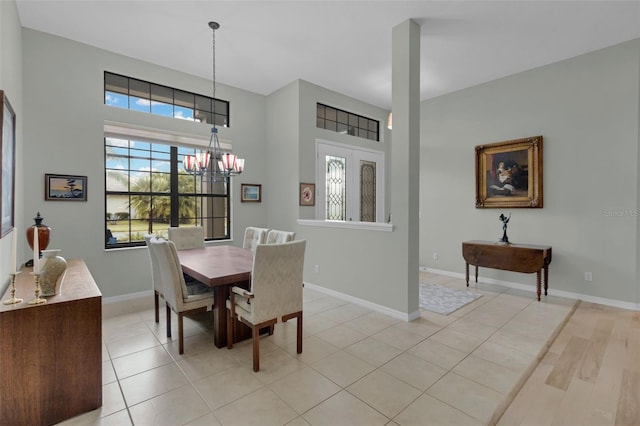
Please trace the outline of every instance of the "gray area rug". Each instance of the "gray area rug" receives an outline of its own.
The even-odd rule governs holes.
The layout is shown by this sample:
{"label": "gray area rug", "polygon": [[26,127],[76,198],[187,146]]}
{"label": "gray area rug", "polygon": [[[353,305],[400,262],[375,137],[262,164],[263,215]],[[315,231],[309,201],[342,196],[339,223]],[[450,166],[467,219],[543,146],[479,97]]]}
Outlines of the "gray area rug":
{"label": "gray area rug", "polygon": [[444,315],[447,315],[459,309],[478,298],[482,295],[463,290],[457,290],[435,284],[419,282],[419,301],[420,308]]}

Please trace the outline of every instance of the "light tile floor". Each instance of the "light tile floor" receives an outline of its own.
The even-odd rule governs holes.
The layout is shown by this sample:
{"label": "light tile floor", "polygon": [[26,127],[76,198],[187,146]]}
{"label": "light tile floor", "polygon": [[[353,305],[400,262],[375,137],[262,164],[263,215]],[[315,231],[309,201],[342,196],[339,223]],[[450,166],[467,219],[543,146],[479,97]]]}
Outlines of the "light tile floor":
{"label": "light tile floor", "polygon": [[[103,305],[103,407],[67,421],[65,425],[332,425],[472,425],[495,424],[545,352],[574,309],[575,301],[548,296],[538,303],[533,293],[521,292],[494,285],[482,284],[471,290],[484,296],[448,316],[422,311],[420,319],[407,323],[307,288],[304,292],[304,345],[302,354],[296,355],[295,321],[277,325],[274,334],[261,339],[261,371],[252,372],[252,351],[250,340],[237,344],[230,350],[213,347],[210,314],[185,319],[185,354],[179,355],[176,341],[165,338],[163,308],[159,324],[154,323],[153,297]],[[456,288],[466,288],[462,279],[420,272],[421,280]]]}

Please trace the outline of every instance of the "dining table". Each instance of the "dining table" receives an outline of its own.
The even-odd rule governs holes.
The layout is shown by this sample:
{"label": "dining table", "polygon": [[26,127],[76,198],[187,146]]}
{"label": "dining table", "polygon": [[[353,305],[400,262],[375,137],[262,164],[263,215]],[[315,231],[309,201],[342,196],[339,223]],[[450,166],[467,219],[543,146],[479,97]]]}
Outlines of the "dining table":
{"label": "dining table", "polygon": [[[214,293],[214,305],[213,309],[214,321],[214,343],[216,347],[221,348],[227,346],[227,332],[226,301],[229,297],[230,287],[237,286],[249,289],[253,261],[253,250],[229,245],[214,245],[201,248],[178,250],[177,254],[184,273],[212,288]],[[237,340],[245,339],[244,332],[237,335]]]}

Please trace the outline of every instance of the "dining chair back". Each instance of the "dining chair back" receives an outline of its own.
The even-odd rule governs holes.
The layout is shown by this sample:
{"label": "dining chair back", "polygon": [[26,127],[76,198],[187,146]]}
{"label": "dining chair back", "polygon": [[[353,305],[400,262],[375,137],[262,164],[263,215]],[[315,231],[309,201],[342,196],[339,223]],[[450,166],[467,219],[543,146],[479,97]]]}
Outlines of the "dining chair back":
{"label": "dining chair back", "polygon": [[181,227],[168,227],[168,239],[174,242],[177,250],[198,248],[202,248],[205,246],[204,241],[204,229],[200,226],[190,227],[192,226],[185,226]]}
{"label": "dining chair back", "polygon": [[151,239],[150,244],[153,252],[154,250],[156,263],[154,269],[154,274],[159,273],[162,278],[164,296],[167,308],[167,337],[171,337],[171,311],[174,311],[178,316],[179,350],[180,355],[184,352],[183,323],[183,315],[187,313],[203,310],[211,310],[214,304],[213,290],[209,289],[205,292],[201,292],[197,294],[191,294],[185,282],[181,265],[179,260],[174,242],[157,239]]}
{"label": "dining chair back", "polygon": [[159,299],[164,298],[163,293],[163,285],[161,280],[162,276],[158,273],[155,273],[154,268],[157,263],[154,259],[155,255],[155,251],[152,250],[150,246],[150,241],[155,238],[157,238],[155,234],[145,234],[144,237],[148,250],[151,267],[152,284],[154,292],[155,323],[159,323]]}
{"label": "dining chair back", "polygon": [[244,234],[243,247],[244,248],[254,249],[256,245],[265,243],[267,234],[269,230],[268,228],[247,227]]}
{"label": "dining chair back", "polygon": [[295,238],[295,232],[284,231],[272,229],[268,231],[265,243],[268,244],[281,243],[293,241]]}
{"label": "dining chair back", "polygon": [[292,318],[297,318],[297,354],[302,352],[303,273],[306,240],[298,240],[290,242],[277,244],[260,244],[256,246],[252,270],[250,291],[239,287],[233,287],[230,295],[230,299],[226,301],[227,308],[228,348],[232,348],[235,333],[234,326],[236,320],[243,322],[252,329],[253,348],[253,371],[259,371],[259,330],[268,326],[272,333],[274,324],[281,320],[285,322]]}

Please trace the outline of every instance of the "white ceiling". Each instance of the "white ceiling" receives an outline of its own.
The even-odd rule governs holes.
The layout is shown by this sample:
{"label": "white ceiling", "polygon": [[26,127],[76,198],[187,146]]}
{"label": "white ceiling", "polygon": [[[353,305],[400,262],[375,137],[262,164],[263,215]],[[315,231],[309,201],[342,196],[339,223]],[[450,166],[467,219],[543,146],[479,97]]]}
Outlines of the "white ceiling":
{"label": "white ceiling", "polygon": [[272,1],[108,0],[16,0],[22,26],[71,39],[114,52],[210,79],[212,75],[212,34],[207,22],[216,20],[222,26],[216,33],[216,78],[218,82],[266,95],[299,78],[386,109],[391,108],[391,46],[392,28],[410,18],[421,24],[421,100],[426,99],[640,37],[640,1],[399,1]]}

